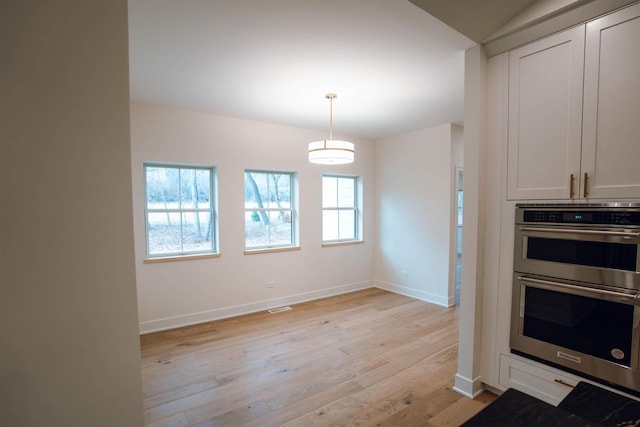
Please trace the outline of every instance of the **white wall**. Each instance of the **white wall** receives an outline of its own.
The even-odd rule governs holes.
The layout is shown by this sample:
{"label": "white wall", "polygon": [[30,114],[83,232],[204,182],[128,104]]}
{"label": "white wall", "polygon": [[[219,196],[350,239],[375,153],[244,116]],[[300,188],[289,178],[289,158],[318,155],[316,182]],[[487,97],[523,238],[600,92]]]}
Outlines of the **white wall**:
{"label": "white wall", "polygon": [[[133,204],[136,264],[139,304],[140,330],[145,332],[215,319],[372,286],[373,226],[375,215],[373,200],[374,145],[371,141],[348,138],[356,144],[356,160],[352,165],[328,166],[310,165],[307,160],[307,143],[327,137],[327,132],[309,130],[142,104],[131,104]],[[218,171],[219,240],[221,254],[219,258],[145,264],[145,236],[143,161],[154,161],[214,165]],[[258,169],[292,171],[299,172],[300,250],[264,254],[244,255],[244,169]],[[364,186],[364,243],[333,247],[321,247],[321,178],[323,172],[361,175]],[[276,281],[276,288],[266,288],[266,281]]]}
{"label": "white wall", "polygon": [[376,210],[378,214],[376,226],[377,242],[375,252],[375,266],[374,275],[376,283],[380,287],[445,306],[454,304],[453,290],[450,286],[450,254],[456,244],[453,238],[454,216],[452,201],[455,188],[455,163],[461,161],[461,149],[455,146],[461,144],[459,127],[448,124],[433,128],[383,139],[376,142]]}
{"label": "white wall", "polygon": [[64,0],[28,2],[13,0],[0,2],[0,145],[0,196],[0,425],[13,427],[54,426],[143,426],[142,398],[134,264],[130,164],[127,13],[127,0],[88,2]]}

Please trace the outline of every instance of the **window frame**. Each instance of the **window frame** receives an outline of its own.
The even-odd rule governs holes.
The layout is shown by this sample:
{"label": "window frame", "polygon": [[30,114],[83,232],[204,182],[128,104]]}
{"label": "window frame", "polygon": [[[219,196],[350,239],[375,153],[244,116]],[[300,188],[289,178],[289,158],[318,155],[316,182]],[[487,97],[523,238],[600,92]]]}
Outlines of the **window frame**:
{"label": "window frame", "polygon": [[[244,169],[243,180],[245,187],[245,205],[244,210],[245,220],[244,229],[245,233],[244,244],[244,254],[250,254],[294,250],[299,249],[298,238],[298,220],[297,205],[298,177],[297,172],[276,170],[252,169]],[[288,208],[279,208],[275,207],[261,208],[246,208],[247,195],[246,190],[246,180],[247,173],[267,174],[267,182],[271,175],[285,175],[289,176],[290,188],[290,199]],[[246,223],[246,214],[261,213],[269,215],[274,212],[290,212],[291,230],[291,237],[290,242],[281,244],[271,244],[270,241],[267,245],[255,246],[247,246]],[[269,224],[269,231],[271,231],[271,224]]]}
{"label": "window frame", "polygon": [[[143,162],[144,207],[145,237],[145,262],[149,263],[187,259],[195,259],[215,257],[220,257],[218,236],[217,181],[217,166],[208,165],[162,162]],[[149,208],[148,197],[148,179],[147,174],[149,168],[156,168],[186,170],[205,170],[209,172],[209,208],[184,208],[180,206],[176,208]],[[155,254],[150,254],[149,215],[154,213],[169,214],[180,214],[180,242],[181,250],[174,252],[166,252]],[[211,221],[211,249],[199,250],[184,250],[183,225],[182,213],[206,213],[210,215]],[[178,173],[178,188],[181,188],[182,172]]]}
{"label": "window frame", "polygon": [[[322,174],[322,186],[321,191],[322,203],[322,246],[328,246],[362,242],[362,210],[361,206],[362,182],[360,176],[352,175],[329,173]],[[338,227],[338,239],[324,240],[324,211],[335,211],[339,213],[341,211],[352,211],[354,218],[354,238],[340,239],[340,235]],[[353,180],[353,187],[354,191],[353,198],[353,207],[340,207],[338,202],[339,198],[339,194],[336,188],[336,202],[335,207],[325,207],[324,202],[325,197],[324,192],[324,178],[337,178],[336,184],[339,189],[339,179],[348,179]]]}

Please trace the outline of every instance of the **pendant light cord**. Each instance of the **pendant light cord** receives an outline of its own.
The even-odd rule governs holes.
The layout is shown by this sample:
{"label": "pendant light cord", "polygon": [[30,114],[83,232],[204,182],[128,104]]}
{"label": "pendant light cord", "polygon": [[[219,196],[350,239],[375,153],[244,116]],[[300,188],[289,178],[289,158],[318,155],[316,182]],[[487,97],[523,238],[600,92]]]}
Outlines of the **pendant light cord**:
{"label": "pendant light cord", "polygon": [[332,93],[329,93],[324,96],[330,100],[330,131],[329,140],[333,140],[332,131],[332,103],[334,98],[338,96],[337,95]]}
{"label": "pendant light cord", "polygon": [[330,98],[329,96],[330,102],[330,140],[333,140],[332,133],[332,106],[333,96],[331,96]]}

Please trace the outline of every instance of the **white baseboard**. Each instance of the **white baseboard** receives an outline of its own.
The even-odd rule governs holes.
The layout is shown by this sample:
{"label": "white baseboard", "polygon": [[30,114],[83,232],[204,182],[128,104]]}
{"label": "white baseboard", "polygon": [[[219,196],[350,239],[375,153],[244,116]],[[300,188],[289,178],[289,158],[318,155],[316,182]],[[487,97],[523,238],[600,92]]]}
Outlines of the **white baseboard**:
{"label": "white baseboard", "polygon": [[176,328],[216,320],[262,311],[285,305],[300,303],[369,288],[374,287],[373,282],[369,281],[364,281],[300,294],[299,294],[251,303],[184,315],[148,321],[139,323],[139,333],[143,334]]}
{"label": "white baseboard", "polygon": [[378,281],[374,281],[375,287],[417,299],[445,307],[449,307],[452,305],[449,297],[445,297],[415,289],[403,286],[388,282]]}
{"label": "white baseboard", "polygon": [[471,380],[456,373],[453,390],[471,399],[474,399],[480,394],[484,391],[484,387],[481,381],[480,377],[476,377],[475,379]]}

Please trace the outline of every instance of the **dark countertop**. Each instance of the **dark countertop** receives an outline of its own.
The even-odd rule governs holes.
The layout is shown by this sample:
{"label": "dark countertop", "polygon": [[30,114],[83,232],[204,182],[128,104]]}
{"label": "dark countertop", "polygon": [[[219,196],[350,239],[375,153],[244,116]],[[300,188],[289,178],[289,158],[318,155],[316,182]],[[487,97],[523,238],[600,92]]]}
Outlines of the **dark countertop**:
{"label": "dark countertop", "polygon": [[636,426],[640,425],[640,402],[635,400],[621,395],[581,381],[559,404],[558,408],[574,413],[578,414],[582,417],[603,427],[632,426]]}
{"label": "dark countertop", "polygon": [[581,381],[558,406],[554,406],[514,389],[509,389],[493,402],[465,423],[463,427],[478,427],[482,426],[539,427],[557,426],[564,427],[585,427],[589,426],[612,427],[635,426],[640,425],[640,402]]}
{"label": "dark countertop", "polygon": [[565,427],[576,427],[597,426],[597,424],[591,424],[583,418],[514,389],[508,389],[497,399],[465,423],[463,427],[484,427],[488,426],[497,427],[503,426],[516,427],[548,427],[552,426]]}

